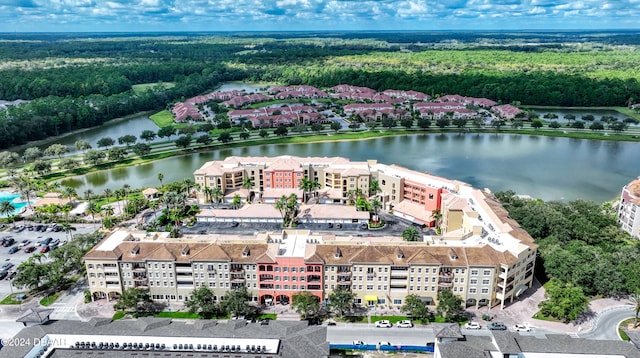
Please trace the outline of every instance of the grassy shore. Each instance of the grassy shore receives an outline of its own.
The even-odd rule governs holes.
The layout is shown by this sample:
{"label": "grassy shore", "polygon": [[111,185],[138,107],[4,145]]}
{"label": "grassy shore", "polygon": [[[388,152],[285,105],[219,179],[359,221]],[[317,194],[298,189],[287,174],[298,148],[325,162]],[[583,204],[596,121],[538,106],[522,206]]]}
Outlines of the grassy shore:
{"label": "grassy shore", "polygon": [[149,89],[152,89],[159,86],[164,89],[175,87],[175,83],[173,82],[159,82],[157,83],[153,83],[137,84],[132,86],[133,91],[137,94],[143,93],[145,91]]}
{"label": "grassy shore", "polygon": [[148,117],[157,125],[157,126],[161,128],[169,126],[174,124],[174,119],[172,114],[168,110],[164,110]]}

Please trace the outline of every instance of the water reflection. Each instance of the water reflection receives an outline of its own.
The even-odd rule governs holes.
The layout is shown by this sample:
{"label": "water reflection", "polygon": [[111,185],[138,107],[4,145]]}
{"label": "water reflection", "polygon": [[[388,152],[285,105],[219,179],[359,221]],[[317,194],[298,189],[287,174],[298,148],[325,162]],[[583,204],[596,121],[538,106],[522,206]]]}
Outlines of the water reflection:
{"label": "water reflection", "polygon": [[[620,188],[638,176],[640,165],[636,155],[640,150],[640,143],[606,142],[560,138],[503,134],[499,133],[462,135],[448,133],[392,138],[386,137],[363,141],[327,142],[323,143],[272,145],[224,149],[169,158],[133,167],[116,169],[65,180],[62,184],[76,187],[80,193],[89,188],[100,193],[105,187],[120,188],[126,183],[136,188],[158,185],[157,172],[163,172],[165,183],[192,177],[192,173],[206,161],[223,159],[229,156],[274,156],[281,155],[343,157],[356,161],[374,159],[386,164],[396,164],[413,169],[467,182],[480,188],[488,187],[493,191],[510,190],[540,198],[563,200],[581,198],[599,201],[610,200],[619,194]],[[598,183],[596,191],[593,183]]]}

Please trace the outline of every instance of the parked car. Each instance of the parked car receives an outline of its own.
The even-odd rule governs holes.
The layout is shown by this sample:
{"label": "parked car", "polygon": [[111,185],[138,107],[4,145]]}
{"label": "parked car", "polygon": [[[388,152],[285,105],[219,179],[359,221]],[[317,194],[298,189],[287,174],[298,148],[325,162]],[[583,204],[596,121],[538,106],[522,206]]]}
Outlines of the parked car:
{"label": "parked car", "polygon": [[6,247],[12,246],[15,242],[15,241],[12,237],[8,237],[3,240],[3,246]]}
{"label": "parked car", "polygon": [[336,326],[336,324],[337,324],[335,320],[330,318],[330,319],[327,320],[327,325],[330,326]]}
{"label": "parked car", "polygon": [[7,277],[8,273],[7,271],[0,271],[0,280],[5,279]]}
{"label": "parked car", "polygon": [[50,251],[50,247],[48,246],[44,246],[40,249],[40,253],[46,253]]}
{"label": "parked car", "polygon": [[60,240],[56,238],[56,239],[51,240],[48,245],[48,246],[52,247],[53,246],[57,246],[60,242]]}
{"label": "parked car", "polygon": [[14,266],[14,264],[9,262],[4,263],[0,268],[0,271],[6,271],[10,269],[10,268]]}
{"label": "parked car", "polygon": [[381,320],[374,322],[374,326],[377,328],[388,328],[392,327],[392,324],[387,320]]}
{"label": "parked car", "polygon": [[364,341],[360,340],[354,340],[353,343],[355,345],[366,345],[366,343]]}
{"label": "parked car", "polygon": [[48,246],[51,242],[52,240],[53,242],[53,238],[49,237],[45,239],[40,242],[40,245],[43,246]]}
{"label": "parked car", "polygon": [[512,329],[517,332],[531,332],[532,330],[531,326],[527,323],[526,322],[522,324],[518,324],[514,325]]}
{"label": "parked car", "polygon": [[383,342],[378,342],[378,345],[381,346],[391,346],[392,344],[390,342],[386,341],[381,341]]}
{"label": "parked car", "polygon": [[26,247],[31,241],[26,239],[24,240],[23,240],[19,243],[18,247],[21,248]]}
{"label": "parked car", "polygon": [[26,253],[30,253],[36,250],[36,247],[34,246],[29,246],[25,247],[23,251]]}
{"label": "parked car", "polygon": [[413,321],[407,320],[401,320],[396,323],[396,327],[403,328],[411,328],[414,326],[412,322]]}
{"label": "parked car", "polygon": [[14,246],[10,248],[8,252],[9,254],[13,254],[20,250],[21,249],[17,246]]}
{"label": "parked car", "polygon": [[492,322],[488,324],[487,327],[490,330],[507,330],[507,328],[505,324],[501,322]]}
{"label": "parked car", "polygon": [[464,326],[465,329],[472,330],[478,330],[482,328],[480,324],[477,322],[469,321],[471,322],[467,322]]}

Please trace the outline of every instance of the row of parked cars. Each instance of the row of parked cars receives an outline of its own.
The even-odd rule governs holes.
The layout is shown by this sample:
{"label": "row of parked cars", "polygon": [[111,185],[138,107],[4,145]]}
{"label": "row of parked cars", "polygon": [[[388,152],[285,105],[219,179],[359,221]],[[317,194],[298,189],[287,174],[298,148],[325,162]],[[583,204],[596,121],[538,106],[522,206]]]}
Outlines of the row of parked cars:
{"label": "row of parked cars", "polygon": [[62,227],[55,223],[50,224],[34,224],[18,225],[12,230],[17,233],[21,232],[25,230],[31,231],[46,232],[59,232],[63,230]]}
{"label": "row of parked cars", "polygon": [[[393,324],[388,320],[380,320],[374,322],[374,326],[377,328],[389,328],[393,327]],[[409,320],[401,320],[397,322],[396,322],[395,326],[399,328],[411,328],[415,325]]]}
{"label": "row of parked cars", "polygon": [[[518,332],[531,332],[532,328],[529,323],[526,322],[521,324],[517,324],[512,327],[512,330]],[[487,325],[487,329],[492,330],[507,330],[507,326],[501,322],[491,322]],[[474,330],[478,330],[483,328],[478,322],[470,321],[465,324],[464,327],[465,329]]]}

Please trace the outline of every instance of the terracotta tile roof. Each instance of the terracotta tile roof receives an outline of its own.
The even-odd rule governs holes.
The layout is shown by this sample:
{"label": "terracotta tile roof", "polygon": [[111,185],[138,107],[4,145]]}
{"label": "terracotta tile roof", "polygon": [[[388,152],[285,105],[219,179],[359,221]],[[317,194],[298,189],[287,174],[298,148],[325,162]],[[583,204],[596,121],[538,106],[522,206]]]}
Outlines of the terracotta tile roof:
{"label": "terracotta tile roof", "polygon": [[167,244],[160,244],[156,249],[147,255],[146,255],[145,259],[150,260],[176,260],[176,256],[167,248]]}

